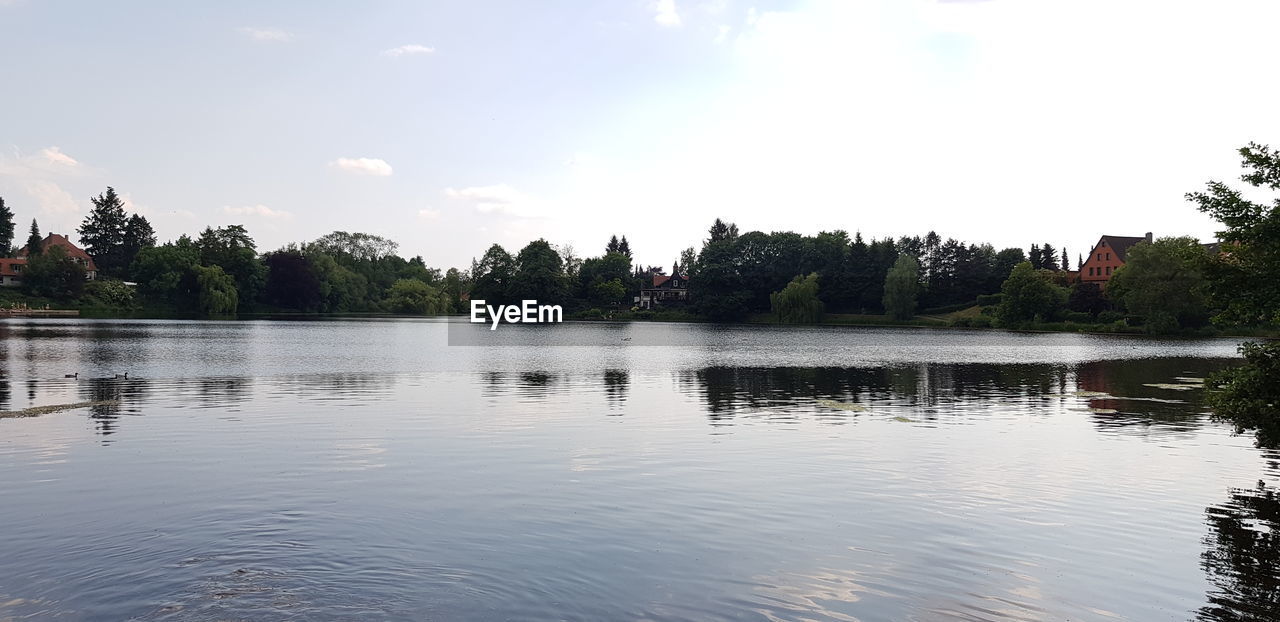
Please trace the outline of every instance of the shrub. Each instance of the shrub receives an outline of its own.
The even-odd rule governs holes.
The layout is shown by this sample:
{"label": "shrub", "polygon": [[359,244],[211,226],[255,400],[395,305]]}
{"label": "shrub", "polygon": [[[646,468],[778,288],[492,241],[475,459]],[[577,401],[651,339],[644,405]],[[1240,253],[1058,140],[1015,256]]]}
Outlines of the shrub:
{"label": "shrub", "polygon": [[977,304],[984,307],[999,305],[1003,298],[1003,293],[994,293],[996,294],[982,295],[977,296],[976,301]]}
{"label": "shrub", "polygon": [[1116,311],[1103,311],[1097,315],[1097,322],[1107,324],[1113,324],[1118,322],[1123,323],[1125,317],[1123,313]]}
{"label": "shrub", "polygon": [[1280,342],[1258,343],[1249,342],[1241,345],[1239,351],[1245,358],[1245,365],[1212,374],[1206,381],[1208,405],[1213,409],[1215,417],[1231,421],[1235,426],[1237,433],[1253,430],[1257,430],[1257,445],[1264,447],[1273,447],[1280,444]]}

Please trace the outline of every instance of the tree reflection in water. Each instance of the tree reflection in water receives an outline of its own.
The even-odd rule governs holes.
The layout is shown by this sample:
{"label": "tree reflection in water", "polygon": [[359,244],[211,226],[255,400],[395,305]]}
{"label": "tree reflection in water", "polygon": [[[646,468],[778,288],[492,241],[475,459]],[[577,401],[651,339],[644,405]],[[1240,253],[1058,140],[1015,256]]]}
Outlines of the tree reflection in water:
{"label": "tree reflection in water", "polygon": [[1197,620],[1220,622],[1280,620],[1280,501],[1274,487],[1259,481],[1254,489],[1233,489],[1226,504],[1205,509],[1210,532],[1205,539],[1206,549],[1202,555],[1202,567],[1216,588],[1208,594],[1209,603],[1198,612]]}

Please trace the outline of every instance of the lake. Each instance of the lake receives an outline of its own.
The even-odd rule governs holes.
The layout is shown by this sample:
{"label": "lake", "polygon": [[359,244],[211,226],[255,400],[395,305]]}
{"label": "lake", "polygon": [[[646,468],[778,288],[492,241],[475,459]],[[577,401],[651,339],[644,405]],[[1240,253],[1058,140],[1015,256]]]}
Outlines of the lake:
{"label": "lake", "polygon": [[1262,450],[1205,414],[1197,379],[1233,362],[1237,341],[916,329],[600,323],[503,327],[482,335],[471,325],[432,320],[266,321],[29,321],[0,322],[0,411],[91,401],[92,405],[0,421],[0,620],[1276,620],[1280,589],[1280,452]]}

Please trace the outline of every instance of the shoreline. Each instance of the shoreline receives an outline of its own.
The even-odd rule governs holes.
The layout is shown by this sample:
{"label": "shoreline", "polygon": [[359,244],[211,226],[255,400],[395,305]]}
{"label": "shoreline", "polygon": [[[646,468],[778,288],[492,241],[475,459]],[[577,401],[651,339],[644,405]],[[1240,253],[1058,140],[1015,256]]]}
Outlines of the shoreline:
{"label": "shoreline", "polygon": [[[1169,339],[1198,339],[1232,337],[1266,339],[1280,339],[1280,329],[1213,329],[1171,334],[1147,334],[1138,327],[1129,327],[1125,330],[1099,330],[1104,326],[1114,326],[1109,324],[1076,324],[1065,322],[1021,327],[977,326],[954,325],[948,320],[935,316],[917,316],[910,320],[894,320],[879,316],[860,314],[832,314],[835,318],[814,323],[798,324],[782,324],[772,320],[770,314],[753,314],[742,320],[716,322],[685,313],[661,315],[657,317],[585,317],[580,313],[569,316],[565,322],[602,322],[700,324],[713,324],[764,327],[775,326],[788,326],[937,329],[971,331],[996,331],[1043,334],[1048,333],[1134,336]],[[358,319],[400,319],[467,318],[467,314],[422,315],[375,312],[312,313],[267,311],[240,313],[233,316],[205,317],[187,314],[175,314],[141,310],[129,313],[110,312],[105,308],[51,310],[47,315],[24,314],[20,315],[0,314],[0,319],[171,320],[226,321],[274,320],[286,321]]]}

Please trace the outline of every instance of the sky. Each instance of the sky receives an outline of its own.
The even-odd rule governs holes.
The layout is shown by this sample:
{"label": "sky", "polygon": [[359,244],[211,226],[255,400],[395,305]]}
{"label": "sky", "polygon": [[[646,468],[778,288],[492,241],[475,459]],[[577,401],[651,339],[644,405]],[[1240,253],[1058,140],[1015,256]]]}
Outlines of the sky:
{"label": "sky", "polygon": [[1183,197],[1210,179],[1238,180],[1238,148],[1251,141],[1280,144],[1274,27],[1280,23],[1280,4],[1271,0],[1055,0],[864,0],[818,1],[673,0],[452,2],[219,2],[0,0],[0,193],[17,217],[20,240],[35,217],[45,232],[74,233],[95,195],[111,185],[154,224],[161,242],[211,225],[244,224],[264,251],[338,230],[370,232],[396,240],[404,256],[422,255],[432,267],[465,267],[495,241],[514,252],[536,238],[573,247],[578,256],[599,255],[611,234],[627,236],[639,264],[669,266],[683,248],[699,245],[715,217],[737,222],[741,230],[814,232],[841,229],[873,237],[925,234],[1023,248],[1042,242],[1069,249],[1073,262],[1104,234],[1213,237],[1216,226]]}

